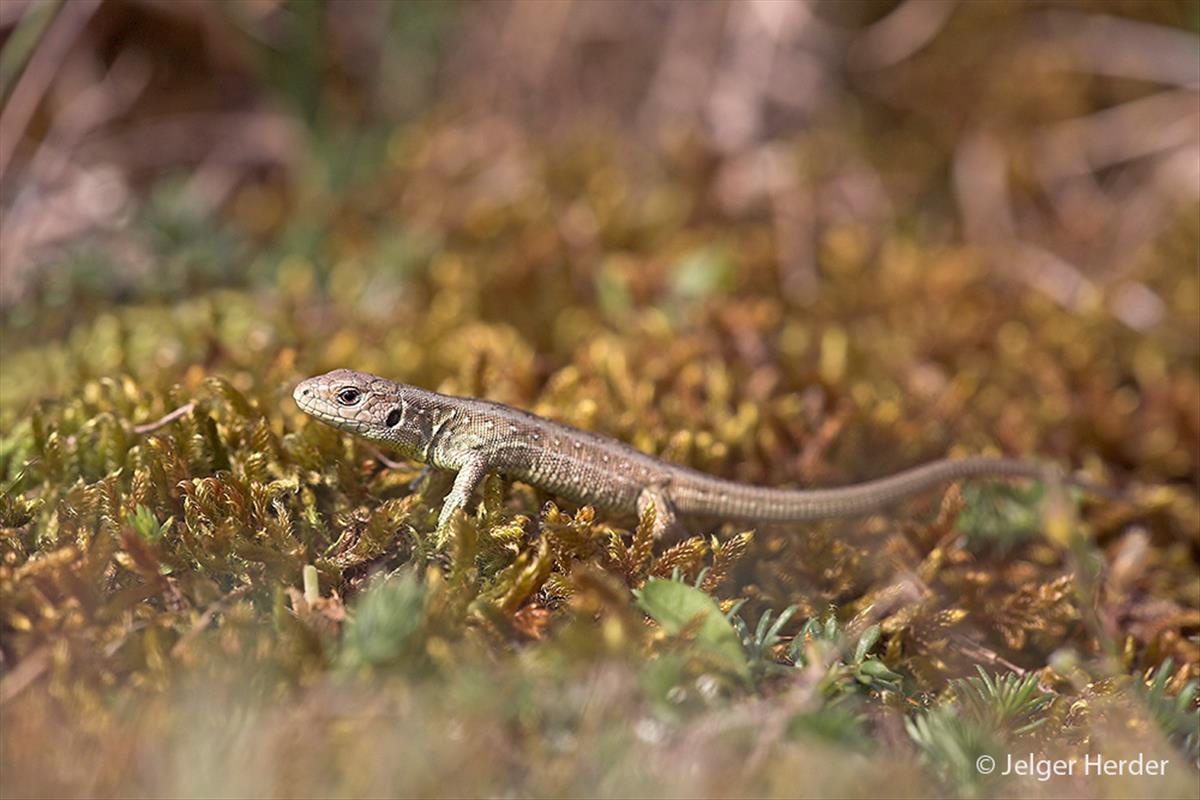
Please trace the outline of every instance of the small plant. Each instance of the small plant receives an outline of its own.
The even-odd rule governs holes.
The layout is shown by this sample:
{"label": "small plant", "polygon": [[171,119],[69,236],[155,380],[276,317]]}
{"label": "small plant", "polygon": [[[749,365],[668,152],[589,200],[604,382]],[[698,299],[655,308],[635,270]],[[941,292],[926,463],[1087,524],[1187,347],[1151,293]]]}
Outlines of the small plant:
{"label": "small plant", "polygon": [[868,689],[876,691],[900,691],[901,675],[889,669],[882,660],[869,654],[878,642],[882,631],[878,625],[872,625],[860,635],[848,660],[843,659],[848,642],[832,609],[824,619],[810,618],[793,640],[787,654],[797,667],[806,667],[824,660],[831,664],[826,679],[827,685],[841,692],[850,687],[848,679]]}
{"label": "small plant", "polygon": [[942,704],[924,713],[905,719],[906,730],[921,752],[922,761],[936,773],[943,781],[952,786],[964,797],[977,797],[984,778],[978,765],[989,758],[994,760],[1002,754],[1000,744],[990,732],[973,720],[963,717],[952,704]]}
{"label": "small plant", "polygon": [[768,676],[785,674],[791,670],[791,666],[780,661],[782,646],[785,640],[780,632],[798,610],[797,606],[793,605],[786,608],[772,621],[773,610],[768,608],[762,614],[753,632],[734,610],[730,620],[739,637],[753,676],[756,682]]}
{"label": "small plant", "polygon": [[825,663],[828,669],[824,684],[839,691],[849,687],[849,680],[870,689],[899,691],[902,676],[889,669],[880,659],[869,654],[880,639],[879,625],[870,626],[857,640],[852,654],[843,653],[846,644],[844,635],[835,615],[831,612],[823,619],[810,617],[785,648],[786,637],[781,632],[799,609],[794,605],[786,608],[776,616],[771,608],[763,612],[753,630],[736,613],[741,605],[740,601],[726,613],[740,640],[750,671],[756,682],[768,677],[788,674],[795,669]]}
{"label": "small plant", "polygon": [[1045,485],[1038,483],[1020,486],[997,482],[966,483],[961,489],[964,506],[958,517],[957,526],[973,542],[981,544],[986,543],[1005,551],[1036,535],[1042,527],[1041,504],[1045,496]]}
{"label": "small plant", "polygon": [[1195,702],[1199,683],[1195,680],[1189,680],[1173,698],[1168,692],[1174,662],[1168,657],[1157,670],[1151,669],[1146,673],[1145,680],[1135,682],[1137,693],[1164,734],[1184,752],[1191,761],[1200,767],[1200,711]]}
{"label": "small plant", "polygon": [[339,660],[342,667],[348,670],[394,666],[419,661],[422,655],[417,648],[422,627],[425,621],[426,589],[409,569],[376,581],[357,602],[346,626]]}
{"label": "small plant", "polygon": [[942,778],[965,796],[977,796],[988,770],[981,771],[978,765],[990,758],[993,768],[1007,742],[1029,734],[1044,725],[1048,718],[1043,713],[1053,701],[1054,696],[1041,690],[1035,675],[1010,674],[990,676],[981,668],[977,667],[980,676],[950,680],[951,697],[923,713],[905,720],[907,732],[922,751],[924,761]]}
{"label": "small plant", "polygon": [[1012,673],[990,677],[985,670],[977,666],[979,676],[952,680],[950,686],[959,707],[965,715],[986,729],[1003,733],[1011,737],[1023,736],[1042,726],[1049,718],[1041,714],[1053,701],[1053,695],[1040,690],[1036,674],[1022,675]]}
{"label": "small plant", "polygon": [[826,701],[816,710],[795,715],[788,723],[788,733],[793,736],[804,736],[847,747],[861,753],[867,753],[873,749],[875,742],[868,729],[868,716],[861,711],[861,701],[848,695],[842,695]]}
{"label": "small plant", "polygon": [[715,600],[700,589],[677,580],[651,578],[642,589],[634,591],[639,606],[657,621],[669,635],[691,635],[698,648],[719,665],[744,678],[751,677],[749,666],[734,627],[721,611]]}
{"label": "small plant", "polygon": [[169,518],[161,524],[153,512],[146,505],[139,505],[128,517],[129,523],[142,539],[152,544],[160,541],[173,524],[175,518]]}

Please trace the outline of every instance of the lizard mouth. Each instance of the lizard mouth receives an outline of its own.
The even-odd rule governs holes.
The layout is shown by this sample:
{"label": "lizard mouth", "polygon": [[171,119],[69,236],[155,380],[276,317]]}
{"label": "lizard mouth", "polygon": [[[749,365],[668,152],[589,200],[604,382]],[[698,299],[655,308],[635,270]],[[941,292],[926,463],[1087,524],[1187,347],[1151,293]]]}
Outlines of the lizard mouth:
{"label": "lizard mouth", "polygon": [[329,398],[329,387],[316,379],[307,379],[296,386],[293,392],[293,398],[299,408],[307,414],[335,428],[364,436],[370,436],[370,427],[360,420],[347,414]]}
{"label": "lizard mouth", "polygon": [[341,417],[329,411],[329,403],[322,398],[319,387],[314,386],[311,379],[303,381],[297,385],[293,392],[293,399],[302,411],[322,421],[332,424],[338,424],[344,421]]}
{"label": "lizard mouth", "polygon": [[293,391],[293,398],[301,410],[314,415],[316,400],[314,391],[309,380],[305,380],[298,384]]}

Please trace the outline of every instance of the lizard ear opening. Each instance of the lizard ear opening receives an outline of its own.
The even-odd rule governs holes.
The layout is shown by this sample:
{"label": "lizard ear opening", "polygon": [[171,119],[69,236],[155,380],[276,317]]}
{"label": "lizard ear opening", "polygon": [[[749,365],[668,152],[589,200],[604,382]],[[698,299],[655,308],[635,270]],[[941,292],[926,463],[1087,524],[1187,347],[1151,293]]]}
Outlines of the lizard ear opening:
{"label": "lizard ear opening", "polygon": [[399,408],[393,408],[388,414],[385,421],[386,426],[390,428],[394,427],[399,424],[403,414]]}

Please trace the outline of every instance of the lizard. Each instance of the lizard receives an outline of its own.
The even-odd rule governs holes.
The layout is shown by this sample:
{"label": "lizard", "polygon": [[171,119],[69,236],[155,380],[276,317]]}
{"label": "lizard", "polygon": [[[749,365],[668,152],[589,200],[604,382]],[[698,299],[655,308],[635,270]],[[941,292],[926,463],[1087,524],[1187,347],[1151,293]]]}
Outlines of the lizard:
{"label": "lizard", "polygon": [[610,512],[643,514],[654,505],[654,534],[661,539],[669,530],[678,534],[680,517],[718,518],[753,523],[776,523],[863,516],[883,510],[911,496],[943,484],[978,476],[1024,477],[1076,485],[1107,495],[1109,491],[1068,475],[1059,468],[1013,458],[972,457],[939,459],[873,481],[841,487],[792,490],[741,484],[655,458],[613,438],[580,429],[496,402],[443,394],[348,369],[339,369],[299,382],[292,395],[303,412],[335,428],[390,447],[407,458],[456,474],[438,517],[438,535],[443,538],[455,511],[466,507],[484,477],[493,471],[572,501]]}

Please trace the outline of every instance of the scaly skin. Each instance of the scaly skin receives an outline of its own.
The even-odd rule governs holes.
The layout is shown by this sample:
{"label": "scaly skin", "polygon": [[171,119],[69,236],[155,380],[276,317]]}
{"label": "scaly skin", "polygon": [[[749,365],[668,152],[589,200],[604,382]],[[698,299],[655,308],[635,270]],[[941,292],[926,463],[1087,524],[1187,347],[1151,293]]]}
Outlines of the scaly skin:
{"label": "scaly skin", "polygon": [[444,532],[455,509],[465,507],[482,478],[495,471],[579,503],[614,512],[642,512],[649,503],[655,504],[657,534],[675,526],[676,514],[756,522],[794,521],[859,516],[883,509],[905,498],[944,483],[980,475],[1017,476],[1079,483],[1054,468],[1012,459],[972,458],[939,460],[880,479],[847,487],[807,490],[783,490],[734,483],[654,458],[610,437],[577,429],[499,403],[445,395],[341,368],[299,383],[293,395],[302,410],[331,426],[396,449],[406,457],[458,473],[439,516],[439,530]]}

